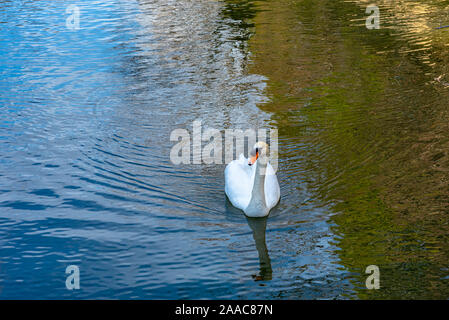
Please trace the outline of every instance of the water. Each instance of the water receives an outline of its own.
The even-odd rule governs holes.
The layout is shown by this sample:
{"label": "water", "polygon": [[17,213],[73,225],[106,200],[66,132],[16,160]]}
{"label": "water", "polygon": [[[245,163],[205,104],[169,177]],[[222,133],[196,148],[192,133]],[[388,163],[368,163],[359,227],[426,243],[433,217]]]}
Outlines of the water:
{"label": "water", "polygon": [[[434,28],[449,23],[449,7],[436,1],[409,1],[381,2],[381,29],[365,29],[365,2],[361,1],[113,1],[77,1],[80,12],[80,30],[66,28],[66,8],[72,3],[64,1],[3,1],[0,9],[0,298],[123,298],[270,298],[305,299],[448,298],[448,164],[448,31]],[[223,165],[175,165],[170,162],[170,133],[176,128],[192,129],[193,120],[201,120],[203,126],[224,129],[270,128],[279,130],[279,178],[282,200],[267,219],[248,219],[225,199]],[[380,266],[381,290],[367,290],[365,268],[372,264]],[[79,266],[81,289],[70,291],[65,287],[67,265]]]}

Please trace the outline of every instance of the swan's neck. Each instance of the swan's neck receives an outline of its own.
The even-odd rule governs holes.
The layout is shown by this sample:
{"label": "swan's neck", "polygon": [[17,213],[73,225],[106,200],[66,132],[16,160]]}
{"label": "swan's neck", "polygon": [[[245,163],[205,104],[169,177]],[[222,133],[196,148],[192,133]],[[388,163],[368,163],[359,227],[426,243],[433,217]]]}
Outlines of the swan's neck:
{"label": "swan's neck", "polygon": [[255,168],[254,181],[252,189],[251,198],[249,203],[245,211],[246,214],[250,216],[265,216],[268,209],[266,205],[265,192],[264,186],[265,180],[266,164],[264,164],[259,160],[255,164]]}

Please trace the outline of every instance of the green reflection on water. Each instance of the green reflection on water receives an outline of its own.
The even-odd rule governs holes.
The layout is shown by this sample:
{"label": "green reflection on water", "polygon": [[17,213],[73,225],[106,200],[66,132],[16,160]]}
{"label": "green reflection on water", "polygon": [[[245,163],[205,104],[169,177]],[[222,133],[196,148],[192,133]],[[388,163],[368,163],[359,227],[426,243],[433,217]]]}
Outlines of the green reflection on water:
{"label": "green reflection on water", "polygon": [[[449,33],[434,29],[448,20],[449,6],[436,1],[380,1],[381,25],[380,30],[366,30],[365,25],[365,8],[370,3],[362,1],[277,1],[228,1],[229,6],[246,8],[239,12],[248,34],[254,33],[248,42],[251,55],[250,71],[268,77],[266,93],[272,100],[259,108],[272,113],[280,134],[280,156],[291,178],[305,183],[314,196],[313,200],[331,208],[336,226],[334,232],[339,236],[336,244],[341,264],[354,275],[351,280],[360,299],[449,298],[448,267],[448,204],[449,136],[448,123],[449,62],[448,48]],[[366,290],[364,269],[371,264],[379,265],[381,274],[381,290]]]}

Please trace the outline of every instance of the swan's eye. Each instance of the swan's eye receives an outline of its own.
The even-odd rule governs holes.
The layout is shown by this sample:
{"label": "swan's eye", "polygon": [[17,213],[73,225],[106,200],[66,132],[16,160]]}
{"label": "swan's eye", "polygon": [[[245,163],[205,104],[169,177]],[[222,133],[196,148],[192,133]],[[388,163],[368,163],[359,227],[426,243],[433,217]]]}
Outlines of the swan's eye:
{"label": "swan's eye", "polygon": [[256,147],[255,150],[257,154],[259,152],[259,148]]}

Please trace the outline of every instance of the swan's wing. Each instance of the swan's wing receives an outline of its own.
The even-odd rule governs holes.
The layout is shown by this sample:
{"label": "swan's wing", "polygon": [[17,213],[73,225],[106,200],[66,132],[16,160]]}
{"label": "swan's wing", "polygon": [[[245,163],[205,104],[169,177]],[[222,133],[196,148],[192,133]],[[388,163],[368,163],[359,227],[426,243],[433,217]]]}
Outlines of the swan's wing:
{"label": "swan's wing", "polygon": [[243,210],[247,207],[250,200],[251,194],[251,175],[252,171],[250,166],[248,166],[247,161],[242,154],[240,158],[231,162],[226,166],[225,173],[225,192],[233,206]]}
{"label": "swan's wing", "polygon": [[267,164],[267,169],[265,178],[265,182],[264,186],[265,190],[265,195],[267,207],[270,209],[274,207],[278,202],[280,198],[280,189],[278,181],[275,173],[270,163]]}

